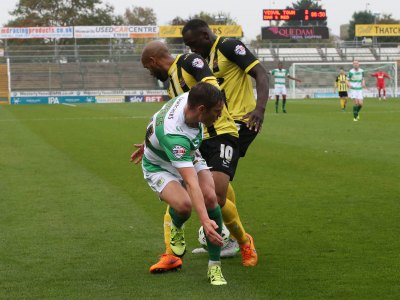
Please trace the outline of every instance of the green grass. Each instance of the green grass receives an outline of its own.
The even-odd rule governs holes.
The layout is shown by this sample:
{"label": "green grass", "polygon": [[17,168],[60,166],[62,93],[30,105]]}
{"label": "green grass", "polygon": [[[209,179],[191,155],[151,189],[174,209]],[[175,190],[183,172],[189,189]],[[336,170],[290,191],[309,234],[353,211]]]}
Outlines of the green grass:
{"label": "green grass", "polygon": [[[240,257],[223,260],[223,270],[228,283],[228,287],[211,287],[206,280],[207,255],[186,254],[182,271],[161,275],[150,275],[148,269],[163,250],[162,219],[165,208],[143,180],[140,168],[129,163],[133,143],[142,141],[147,120],[160,104],[94,104],[72,107],[60,105],[0,106],[0,299],[26,298],[43,299],[132,299],[149,298],[170,299],[174,296],[183,299],[400,299],[400,221],[400,103],[398,99],[385,102],[366,99],[360,122],[353,122],[349,107],[346,113],[340,112],[338,100],[312,100],[288,101],[288,114],[274,114],[274,103],[270,102],[263,130],[240,163],[234,182],[240,214],[245,227],[254,237],[260,259],[257,268],[243,268]],[[189,249],[196,247],[198,220],[194,214],[186,229]]]}

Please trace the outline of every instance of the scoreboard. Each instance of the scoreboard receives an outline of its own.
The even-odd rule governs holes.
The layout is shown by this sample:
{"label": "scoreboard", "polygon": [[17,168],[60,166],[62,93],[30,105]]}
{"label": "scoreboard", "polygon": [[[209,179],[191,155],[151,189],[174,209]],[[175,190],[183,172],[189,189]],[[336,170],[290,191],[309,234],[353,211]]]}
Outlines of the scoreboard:
{"label": "scoreboard", "polygon": [[270,21],[312,21],[325,20],[327,19],[326,10],[322,9],[267,9],[263,9],[263,20]]}

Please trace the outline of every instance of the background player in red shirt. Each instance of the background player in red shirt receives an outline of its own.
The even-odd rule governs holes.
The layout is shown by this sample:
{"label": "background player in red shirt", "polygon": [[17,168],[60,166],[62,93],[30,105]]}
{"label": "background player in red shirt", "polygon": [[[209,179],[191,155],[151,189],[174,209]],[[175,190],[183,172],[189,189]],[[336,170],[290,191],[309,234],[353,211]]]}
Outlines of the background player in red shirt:
{"label": "background player in red shirt", "polygon": [[382,71],[378,71],[369,75],[376,77],[377,81],[377,85],[378,93],[379,100],[381,100],[381,90],[383,90],[383,99],[386,100],[386,95],[385,82],[385,78],[391,79],[391,77],[389,75]]}

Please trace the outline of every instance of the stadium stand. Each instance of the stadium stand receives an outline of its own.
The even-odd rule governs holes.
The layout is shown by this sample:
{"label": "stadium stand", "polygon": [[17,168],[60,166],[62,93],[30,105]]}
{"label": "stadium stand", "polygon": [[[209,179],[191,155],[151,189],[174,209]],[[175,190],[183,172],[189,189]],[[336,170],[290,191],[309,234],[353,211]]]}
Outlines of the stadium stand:
{"label": "stadium stand", "polygon": [[141,66],[140,62],[130,62],[122,63],[112,62],[106,63],[102,62],[98,63],[92,62],[74,63],[42,63],[38,64],[16,63],[11,62],[10,66],[11,80],[11,84],[14,90],[22,91],[43,90],[88,90],[111,89],[152,89],[156,88],[156,83],[153,77]]}
{"label": "stadium stand", "polygon": [[[11,83],[12,91],[25,91],[46,90],[50,91],[116,89],[157,89],[161,88],[158,83],[141,64],[140,55],[143,45],[125,44],[107,44],[103,45],[55,45],[39,46],[29,45],[9,46],[5,51],[5,57],[9,58],[10,64]],[[290,67],[294,62],[349,62],[355,59],[362,61],[387,61],[400,60],[400,48],[395,45],[383,45],[365,46],[360,43],[342,42],[335,45],[327,44],[301,45],[275,44],[271,43],[256,47],[249,46],[268,70],[275,68],[277,61],[283,61],[286,69]],[[169,45],[172,53],[179,53],[189,51],[182,43],[177,45]],[[0,72],[6,72],[6,63],[0,70]]]}
{"label": "stadium stand", "polygon": [[275,61],[275,53],[272,52],[271,49],[267,48],[257,48],[255,49],[254,50],[254,54],[262,61]]}
{"label": "stadium stand", "polygon": [[372,52],[370,48],[344,48],[343,51],[344,56],[345,54],[346,60],[356,60],[354,59],[361,61],[372,61],[376,60],[376,59]]}
{"label": "stadium stand", "polygon": [[336,48],[323,48],[321,49],[324,53],[326,58],[326,61],[333,61],[331,62],[342,61],[343,59],[343,55],[340,49]]}
{"label": "stadium stand", "polygon": [[395,47],[397,48],[392,47],[390,48],[379,48],[378,52],[377,50],[379,56],[381,60],[400,60],[400,47]]}
{"label": "stadium stand", "polygon": [[321,61],[324,59],[323,58],[316,48],[278,48],[274,51],[278,54],[277,55],[281,61]]}

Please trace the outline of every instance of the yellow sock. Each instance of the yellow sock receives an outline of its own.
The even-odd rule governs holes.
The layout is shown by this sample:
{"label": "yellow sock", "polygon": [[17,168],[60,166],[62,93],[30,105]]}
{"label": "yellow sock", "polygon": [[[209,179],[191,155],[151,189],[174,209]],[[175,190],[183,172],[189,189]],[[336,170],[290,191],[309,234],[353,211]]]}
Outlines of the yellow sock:
{"label": "yellow sock", "polygon": [[225,205],[221,208],[224,223],[232,235],[238,242],[241,245],[246,244],[249,242],[242,224],[239,217],[237,209],[234,203],[231,201],[227,199]]}
{"label": "yellow sock", "polygon": [[344,109],[345,107],[345,100],[344,99],[340,99],[341,108]]}
{"label": "yellow sock", "polygon": [[[229,183],[227,191],[226,199],[227,201],[231,201],[232,203],[236,204],[236,197],[235,192],[231,183],[229,181]],[[233,239],[237,239],[231,234],[230,233],[230,238]]]}
{"label": "yellow sock", "polygon": [[232,185],[230,184],[232,183],[229,183],[227,191],[227,195],[226,196],[227,200],[229,200],[235,204],[236,204],[236,198],[234,190]]}
{"label": "yellow sock", "polygon": [[170,246],[170,238],[171,234],[170,232],[172,219],[169,213],[169,206],[167,206],[166,212],[164,216],[164,238],[166,248],[165,253],[168,254],[173,254],[173,253]]}

